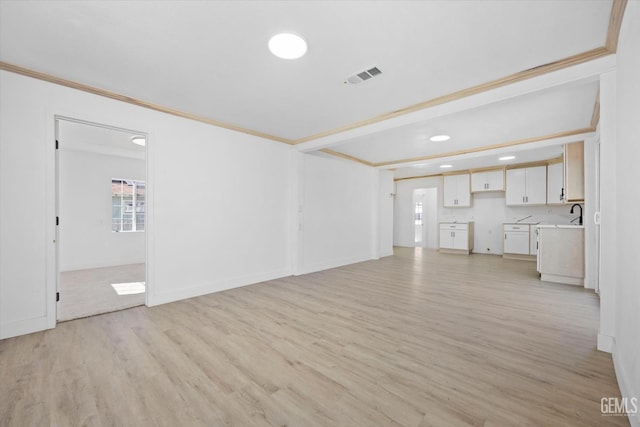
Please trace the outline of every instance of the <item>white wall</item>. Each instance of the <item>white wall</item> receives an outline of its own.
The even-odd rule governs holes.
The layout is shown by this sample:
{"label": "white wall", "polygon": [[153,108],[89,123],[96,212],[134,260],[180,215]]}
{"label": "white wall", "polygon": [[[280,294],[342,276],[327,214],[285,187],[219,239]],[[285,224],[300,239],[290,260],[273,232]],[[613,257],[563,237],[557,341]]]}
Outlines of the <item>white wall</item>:
{"label": "white wall", "polygon": [[[617,175],[617,258],[616,263],[605,266],[617,270],[617,281],[613,285],[616,289],[615,326],[615,342],[613,354],[618,381],[624,396],[640,398],[640,229],[637,225],[640,211],[640,194],[638,187],[640,180],[640,169],[638,165],[640,152],[640,2],[629,2],[623,18],[617,57],[617,136],[616,165],[607,165],[607,173]],[[640,413],[629,418],[633,426],[640,426]]]}
{"label": "white wall", "polygon": [[55,326],[55,256],[54,118],[56,114],[148,133],[148,212],[147,232],[149,236],[147,274],[149,285],[148,303],[152,305],[287,275],[291,272],[289,254],[289,184],[294,178],[290,176],[289,159],[291,147],[278,143],[161,113],[0,70],[0,303],[0,339]]}
{"label": "white wall", "polygon": [[341,159],[309,154],[301,154],[301,169],[300,179],[302,215],[301,234],[302,250],[298,265],[297,273],[306,273],[376,258],[378,246],[377,229],[377,200],[379,181],[378,171],[370,167]]}
{"label": "white wall", "polygon": [[584,141],[584,169],[585,191],[585,202],[583,206],[584,212],[585,240],[585,288],[595,289],[598,275],[597,240],[597,227],[594,222],[594,214],[597,208],[596,193],[596,147],[599,143],[599,135],[593,138],[589,138]]}
{"label": "white wall", "polygon": [[413,190],[423,188],[438,188],[438,222],[453,221],[474,221],[474,253],[502,254],[503,248],[503,222],[513,222],[524,217],[532,216],[524,222],[568,223],[575,215],[569,214],[570,206],[555,206],[551,205],[541,206],[521,207],[505,206],[505,192],[472,193],[472,208],[444,208],[442,191],[443,183],[442,177],[433,177],[398,181],[396,185],[397,190],[394,223],[394,243],[399,246],[414,246],[413,235],[414,226],[413,209]]}
{"label": "white wall", "polygon": [[64,271],[129,264],[145,263],[145,232],[115,233],[111,232],[111,180],[118,177],[145,181],[145,160],[65,149],[65,136],[60,139],[59,164],[60,237],[59,243],[60,271]]}
{"label": "white wall", "polygon": [[386,170],[378,170],[379,175],[378,194],[378,225],[379,229],[378,234],[379,243],[378,252],[378,257],[383,257],[393,255],[393,221],[394,199],[395,188],[393,180],[393,172]]}
{"label": "white wall", "polygon": [[600,237],[600,260],[599,283],[601,316],[598,337],[598,349],[608,352],[612,351],[615,332],[615,327],[617,268],[617,248],[618,230],[616,225],[618,204],[616,186],[616,165],[617,147],[616,135],[617,131],[616,72],[612,71],[602,75],[600,79],[600,100],[601,110],[599,127],[600,131],[600,208],[601,214]]}

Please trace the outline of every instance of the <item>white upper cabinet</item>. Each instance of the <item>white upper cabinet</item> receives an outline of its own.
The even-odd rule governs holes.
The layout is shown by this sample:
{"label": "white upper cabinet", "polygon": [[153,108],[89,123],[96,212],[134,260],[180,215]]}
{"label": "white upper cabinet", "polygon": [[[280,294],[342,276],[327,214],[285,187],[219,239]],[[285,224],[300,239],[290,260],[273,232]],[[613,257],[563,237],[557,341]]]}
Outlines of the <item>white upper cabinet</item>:
{"label": "white upper cabinet", "polygon": [[546,166],[537,166],[537,167],[510,169],[506,171],[506,205],[541,205],[546,204],[547,196],[547,171]]}
{"label": "white upper cabinet", "polygon": [[501,170],[495,170],[479,172],[475,172],[471,174],[471,192],[497,191],[505,191],[504,182],[504,170],[500,169]]}
{"label": "white upper cabinet", "polygon": [[564,190],[564,170],[563,163],[556,163],[548,166],[547,171],[547,204],[563,204],[565,195]]}
{"label": "white upper cabinet", "polygon": [[444,207],[471,207],[470,184],[470,174],[461,174],[459,175],[448,175],[444,176]]}
{"label": "white upper cabinet", "polygon": [[521,205],[525,204],[524,200],[524,196],[526,185],[526,171],[525,167],[520,169],[510,169],[506,171],[506,194],[505,196],[507,205]]}

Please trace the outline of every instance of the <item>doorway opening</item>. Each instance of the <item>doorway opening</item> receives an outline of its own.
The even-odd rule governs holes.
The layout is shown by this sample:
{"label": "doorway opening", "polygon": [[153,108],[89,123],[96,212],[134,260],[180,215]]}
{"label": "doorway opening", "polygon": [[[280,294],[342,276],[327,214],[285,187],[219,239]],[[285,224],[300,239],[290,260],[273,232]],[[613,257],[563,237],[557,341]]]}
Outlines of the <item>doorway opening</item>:
{"label": "doorway opening", "polygon": [[418,201],[420,202],[415,202],[414,207],[414,219],[415,227],[414,238],[415,246],[422,246],[423,236],[424,235],[423,230],[423,201]]}
{"label": "doorway opening", "polygon": [[438,221],[437,188],[421,188],[413,190],[413,208],[414,246],[434,249],[438,249]]}
{"label": "doorway opening", "polygon": [[60,298],[57,304],[57,321],[65,321],[139,306],[146,304],[146,227],[147,203],[146,180],[146,133],[67,118],[56,117],[56,210],[59,220],[56,232],[57,288]]}

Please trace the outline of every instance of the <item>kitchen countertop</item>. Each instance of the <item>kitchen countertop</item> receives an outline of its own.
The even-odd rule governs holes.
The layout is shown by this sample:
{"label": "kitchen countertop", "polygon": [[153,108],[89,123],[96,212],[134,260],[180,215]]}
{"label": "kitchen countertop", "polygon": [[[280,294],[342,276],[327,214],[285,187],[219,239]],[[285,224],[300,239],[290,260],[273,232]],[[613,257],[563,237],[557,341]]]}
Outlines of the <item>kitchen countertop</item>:
{"label": "kitchen countertop", "polygon": [[541,224],[537,225],[537,228],[551,228],[570,229],[584,229],[584,225],[564,224]]}

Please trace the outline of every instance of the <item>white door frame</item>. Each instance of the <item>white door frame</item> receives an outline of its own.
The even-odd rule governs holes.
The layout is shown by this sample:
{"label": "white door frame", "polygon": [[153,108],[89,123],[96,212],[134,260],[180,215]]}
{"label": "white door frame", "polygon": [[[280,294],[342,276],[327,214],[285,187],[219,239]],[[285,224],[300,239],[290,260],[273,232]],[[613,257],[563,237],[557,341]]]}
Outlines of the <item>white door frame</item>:
{"label": "white door frame", "polygon": [[[59,121],[63,120],[123,132],[145,136],[147,140],[145,147],[145,183],[146,187],[145,224],[145,278],[146,284],[145,305],[148,306],[154,283],[152,263],[153,256],[151,239],[153,235],[152,230],[154,226],[153,215],[153,168],[151,160],[152,151],[151,136],[149,132],[130,129],[122,126],[107,125],[96,121],[77,118],[76,114],[62,114],[47,112],[47,140],[52,142],[48,146],[46,155],[47,159],[47,190],[47,218],[52,218],[46,224],[47,242],[46,292],[47,316],[46,322],[48,328],[54,328],[57,323],[57,306],[56,295],[59,290],[59,228],[56,224],[56,219],[59,215],[59,152],[56,141],[59,141]],[[60,221],[65,221],[61,217]]]}

